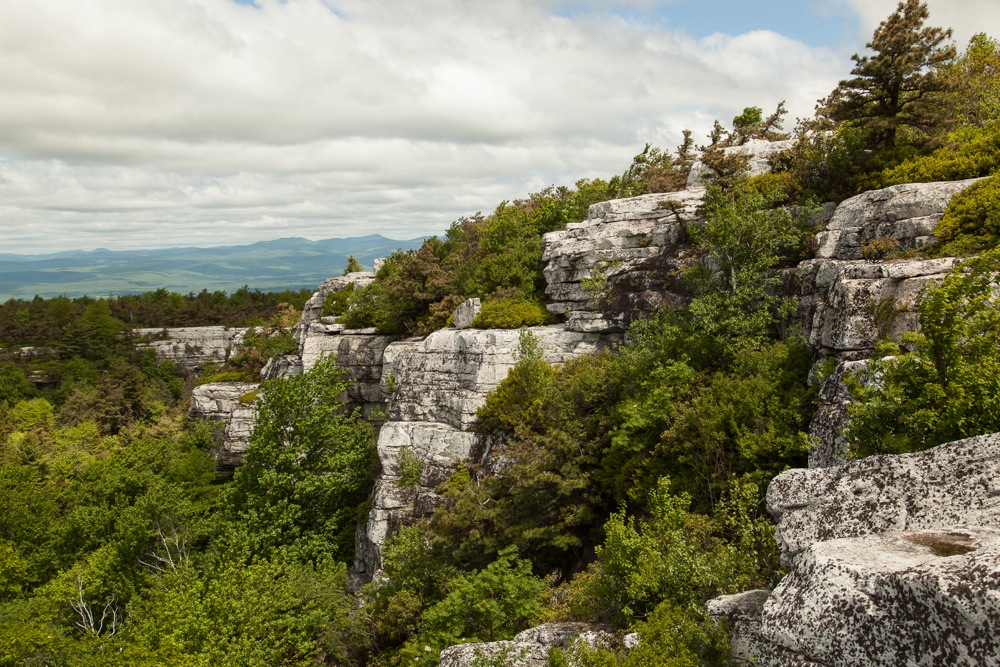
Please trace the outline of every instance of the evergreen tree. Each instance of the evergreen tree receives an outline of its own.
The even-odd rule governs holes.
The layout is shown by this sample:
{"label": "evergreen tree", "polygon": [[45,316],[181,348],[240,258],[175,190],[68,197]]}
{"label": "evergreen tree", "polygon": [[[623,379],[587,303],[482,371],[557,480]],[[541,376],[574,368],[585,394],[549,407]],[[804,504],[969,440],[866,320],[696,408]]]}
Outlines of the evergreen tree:
{"label": "evergreen tree", "polygon": [[826,100],[822,100],[820,112],[837,121],[854,121],[866,130],[868,140],[877,147],[889,150],[895,148],[899,129],[905,127],[916,130],[918,137],[942,126],[946,111],[947,93],[955,88],[954,79],[948,76],[945,68],[955,57],[955,46],[945,43],[951,36],[952,30],[923,26],[929,15],[926,3],[914,0],[899,3],[895,12],[879,25],[867,46],[875,54],[861,56],[854,54],[851,58],[856,64],[851,73],[855,78],[842,81]]}
{"label": "evergreen tree", "polygon": [[350,255],[344,272],[345,276],[351,273],[364,271],[363,267],[360,263],[355,257],[356,256]]}

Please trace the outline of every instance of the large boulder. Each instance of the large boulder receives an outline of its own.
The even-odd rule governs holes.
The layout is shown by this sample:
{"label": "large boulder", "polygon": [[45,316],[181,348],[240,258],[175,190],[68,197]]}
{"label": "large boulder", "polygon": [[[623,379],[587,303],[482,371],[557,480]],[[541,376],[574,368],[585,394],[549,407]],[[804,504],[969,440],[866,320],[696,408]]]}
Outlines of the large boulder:
{"label": "large boulder", "polygon": [[1000,433],[966,439],[914,454],[872,457],[833,468],[786,471],[773,480],[767,492],[768,509],[778,521],[776,537],[789,573],[771,593],[758,591],[711,601],[708,612],[730,621],[735,663],[765,667],[874,667],[878,665],[1000,665],[1000,481]]}
{"label": "large boulder", "polygon": [[568,317],[568,329],[588,332],[621,331],[630,319],[663,306],[680,306],[686,303],[687,295],[677,279],[678,270],[685,265],[685,225],[697,220],[704,190],[654,194],[603,202],[590,206],[587,221],[569,224],[565,230],[549,233],[543,237],[543,272],[547,281],[546,294],[552,302],[547,307],[551,312]]}
{"label": "large boulder", "polygon": [[347,289],[351,286],[355,289],[363,288],[374,280],[375,274],[371,272],[354,272],[346,275],[330,278],[323,282],[311,296],[305,304],[298,324],[294,327],[293,332],[300,345],[300,356],[302,352],[301,347],[304,343],[311,324],[320,320],[323,316],[322,311],[327,298],[333,293]]}
{"label": "large boulder", "polygon": [[873,456],[836,467],[788,470],[774,478],[767,491],[767,508],[777,522],[776,536],[785,564],[813,544],[827,540],[891,532],[939,528],[943,526],[962,525],[1000,528],[1000,513],[997,498],[1000,493],[1000,433],[956,441],[914,454]]}
{"label": "large boulder", "polygon": [[[959,667],[1000,664],[1000,531],[981,528],[950,527],[930,530],[838,539],[816,543],[800,556],[763,606],[761,636],[773,645],[771,656],[762,656],[757,665],[813,664],[828,667],[870,667],[896,665]],[[795,663],[802,656],[809,662]]]}

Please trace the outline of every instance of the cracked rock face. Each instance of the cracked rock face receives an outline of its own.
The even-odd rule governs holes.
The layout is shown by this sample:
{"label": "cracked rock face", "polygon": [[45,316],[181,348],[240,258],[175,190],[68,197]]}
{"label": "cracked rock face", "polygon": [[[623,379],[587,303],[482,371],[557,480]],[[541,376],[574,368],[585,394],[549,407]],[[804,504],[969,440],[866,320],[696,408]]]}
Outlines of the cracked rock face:
{"label": "cracked rock face", "polygon": [[150,338],[149,342],[142,342],[137,345],[139,349],[150,348],[155,349],[158,361],[171,360],[181,369],[187,372],[198,372],[207,364],[222,364],[241,345],[244,328],[231,328],[220,326],[208,326],[204,327],[187,327],[134,330],[137,336]]}
{"label": "cracked rock face", "polygon": [[778,522],[775,535],[786,564],[815,542],[887,532],[926,529],[950,525],[967,525],[1000,528],[1000,434],[991,434],[945,444],[922,452],[895,456],[874,456],[831,468],[787,470],[773,479],[767,491],[767,509]]}
{"label": "cracked rock face", "polygon": [[789,664],[792,656],[803,655],[812,663],[834,667],[871,667],[878,665],[950,666],[998,664],[1000,650],[1000,531],[981,528],[952,527],[929,530],[838,539],[816,543],[794,561],[793,567],[763,606],[761,634],[775,646],[772,661],[764,660],[759,664]]}
{"label": "cracked rock face", "polygon": [[663,306],[680,306],[687,302],[687,295],[677,281],[676,270],[685,265],[685,225],[698,219],[698,210],[704,195],[704,190],[661,193],[599,203],[591,206],[586,221],[569,224],[565,230],[546,234],[543,238],[543,272],[547,281],[546,294],[552,302],[547,307],[551,312],[568,316],[569,329],[591,332],[622,331],[627,319]]}
{"label": "cracked rock face", "polygon": [[189,411],[189,419],[205,419],[225,424],[222,441],[213,449],[212,454],[216,458],[218,470],[223,473],[231,473],[242,464],[249,437],[255,422],[254,405],[241,403],[242,398],[260,386],[252,383],[210,383],[195,387],[192,391],[191,404]]}
{"label": "cracked rock face", "polygon": [[[486,449],[472,429],[478,408],[485,402],[487,394],[499,385],[516,363],[521,333],[516,330],[443,329],[423,338],[390,343],[383,352],[382,387],[390,395],[389,418],[379,431],[378,446],[381,471],[375,483],[372,504],[367,523],[357,536],[352,580],[361,582],[371,579],[381,566],[381,550],[387,538],[401,527],[430,514],[440,501],[434,489],[456,471],[462,460],[481,462]],[[614,337],[574,332],[557,325],[531,328],[544,358],[551,363],[563,363],[578,356],[599,351],[614,341]],[[410,488],[401,488],[399,460],[404,450],[415,457],[421,467],[418,484]]]}
{"label": "cracked rock face", "polygon": [[323,305],[330,294],[346,289],[350,284],[354,284],[355,289],[362,288],[374,280],[375,274],[371,272],[356,272],[341,276],[330,278],[323,282],[316,291],[305,304],[299,323],[294,327],[293,332],[300,345],[300,357],[302,353],[302,347],[311,324],[320,320],[322,316]]}
{"label": "cracked rock face", "polygon": [[736,664],[770,667],[874,667],[878,665],[1000,665],[1000,509],[1000,433],[945,444],[920,453],[871,457],[834,468],[786,471],[773,480],[767,492],[768,509],[778,521],[776,537],[789,572],[772,592],[756,591],[711,601],[708,608],[711,615],[730,619]]}

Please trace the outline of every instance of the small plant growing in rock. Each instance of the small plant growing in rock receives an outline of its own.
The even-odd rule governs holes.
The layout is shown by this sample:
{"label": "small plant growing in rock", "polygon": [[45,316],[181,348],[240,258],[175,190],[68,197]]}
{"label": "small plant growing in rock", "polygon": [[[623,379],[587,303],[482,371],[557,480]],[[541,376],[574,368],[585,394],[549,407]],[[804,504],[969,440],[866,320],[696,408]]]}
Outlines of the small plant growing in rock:
{"label": "small plant growing in rock", "polygon": [[412,447],[405,446],[400,449],[397,461],[399,472],[399,476],[395,483],[400,490],[410,494],[414,493],[420,481],[423,471],[423,463],[417,455]]}
{"label": "small plant growing in rock", "polygon": [[862,257],[869,262],[876,262],[880,260],[885,259],[898,250],[899,246],[899,240],[891,237],[877,237],[861,243],[861,250]]}

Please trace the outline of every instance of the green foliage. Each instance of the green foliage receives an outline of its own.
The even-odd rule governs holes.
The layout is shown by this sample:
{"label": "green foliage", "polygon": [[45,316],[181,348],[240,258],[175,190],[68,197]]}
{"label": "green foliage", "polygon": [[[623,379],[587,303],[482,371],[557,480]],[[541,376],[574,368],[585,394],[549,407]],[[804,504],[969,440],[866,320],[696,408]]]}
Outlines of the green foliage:
{"label": "green foliage", "polygon": [[710,336],[721,342],[728,351],[740,344],[756,344],[773,336],[776,323],[788,315],[792,307],[788,301],[776,295],[779,278],[771,271],[784,257],[796,252],[806,231],[786,210],[772,208],[771,204],[782,197],[781,192],[761,192],[742,180],[728,192],[715,185],[709,187],[705,200],[705,224],[691,226],[689,233],[701,256],[699,263],[688,272],[687,277],[695,289],[696,296],[688,310]]}
{"label": "green foliage", "polygon": [[354,519],[358,506],[366,499],[373,479],[374,443],[372,428],[357,412],[346,412],[340,397],[350,384],[332,356],[321,359],[309,372],[297,377],[275,379],[265,383],[257,403],[257,420],[242,467],[235,474],[232,485],[227,489],[223,503],[229,522],[228,540],[234,552],[249,560],[265,557],[282,549],[294,560],[315,561],[328,557],[349,561],[353,554]]}
{"label": "green foliage", "polygon": [[860,376],[855,376],[849,385],[855,400],[850,405],[851,420],[847,433],[855,456],[918,451],[946,442],[1000,430],[1000,384],[1000,317],[995,286],[996,273],[1000,268],[1000,252],[991,251],[979,257],[965,261],[938,286],[929,284],[918,303],[921,332],[905,336],[904,341],[913,351],[905,352],[891,343],[883,343],[876,352],[884,357],[876,361]]}
{"label": "green foliage", "polygon": [[414,452],[413,448],[407,446],[400,449],[398,456],[397,463],[399,475],[395,483],[398,488],[406,492],[413,492],[419,484],[423,471],[423,464],[421,460]]}
{"label": "green foliage", "polygon": [[948,76],[946,68],[955,56],[955,47],[943,43],[951,37],[951,30],[923,26],[929,15],[926,4],[917,0],[906,0],[899,3],[895,12],[879,25],[867,46],[873,55],[853,55],[852,79],[843,80],[828,98],[820,103],[826,107],[821,111],[837,122],[849,121],[862,128],[868,144],[884,150],[895,150],[902,129],[910,141],[918,141],[945,125],[944,118],[949,112],[948,95],[956,86],[956,82]]}
{"label": "green foliage", "polygon": [[887,186],[901,183],[957,180],[991,175],[1000,169],[1000,120],[981,127],[962,127],[947,135],[942,146],[929,155],[914,158],[882,172],[878,185]]}
{"label": "green foliage", "polygon": [[360,272],[364,270],[362,266],[358,260],[352,255],[350,255],[343,273],[343,275],[347,275],[356,272]]}
{"label": "green foliage", "polygon": [[466,642],[496,641],[513,637],[517,632],[530,626],[542,609],[542,592],[545,587],[544,581],[532,576],[530,562],[516,558],[516,549],[509,548],[498,554],[497,558],[484,569],[455,577],[446,584],[447,595],[421,613],[418,634],[404,646],[400,654],[406,664],[425,665],[436,665],[441,650],[451,645]]}
{"label": "green foliage", "polygon": [[496,298],[495,326],[519,326],[511,322],[548,318],[546,312],[532,305],[542,303],[545,283],[541,270],[541,238],[543,234],[565,228],[566,223],[584,219],[589,205],[615,196],[609,184],[600,180],[580,180],[574,188],[549,188],[522,200],[501,203],[490,216],[477,215],[455,221],[443,239],[431,237],[418,250],[395,254],[387,259],[373,282],[350,296],[340,321],[350,328],[375,327],[382,333],[426,333],[445,326],[454,309],[468,298]]}
{"label": "green foliage", "polygon": [[555,319],[544,307],[537,302],[522,298],[498,296],[489,298],[482,302],[481,309],[472,323],[472,327],[487,329],[514,329],[524,327],[539,326],[550,323]]}
{"label": "green foliage", "polygon": [[34,397],[37,393],[36,389],[27,377],[23,369],[11,362],[2,362],[0,366],[0,404],[5,404],[10,407],[25,399]]}
{"label": "green foliage", "polygon": [[990,249],[1000,244],[1000,173],[975,183],[953,197],[934,231],[939,243],[933,250],[934,254],[941,256],[967,255]]}
{"label": "green foliage", "polygon": [[348,616],[353,599],[346,592],[346,565],[325,560],[315,566],[279,561],[260,561],[247,565],[213,559],[200,568],[187,567],[167,574],[150,594],[130,609],[131,620],[121,658],[129,665],[218,665],[222,666],[275,665],[355,664],[349,651],[352,642]]}
{"label": "green foliage", "polygon": [[966,50],[950,68],[949,74],[955,79],[962,82],[961,86],[953,95],[951,100],[963,123],[973,126],[983,126],[993,121],[1000,120],[1000,41],[983,33],[978,33],[971,38]]}
{"label": "green foliage", "polygon": [[340,316],[347,312],[352,297],[355,289],[355,283],[349,283],[342,289],[331,292],[324,301],[321,313],[324,316]]}

